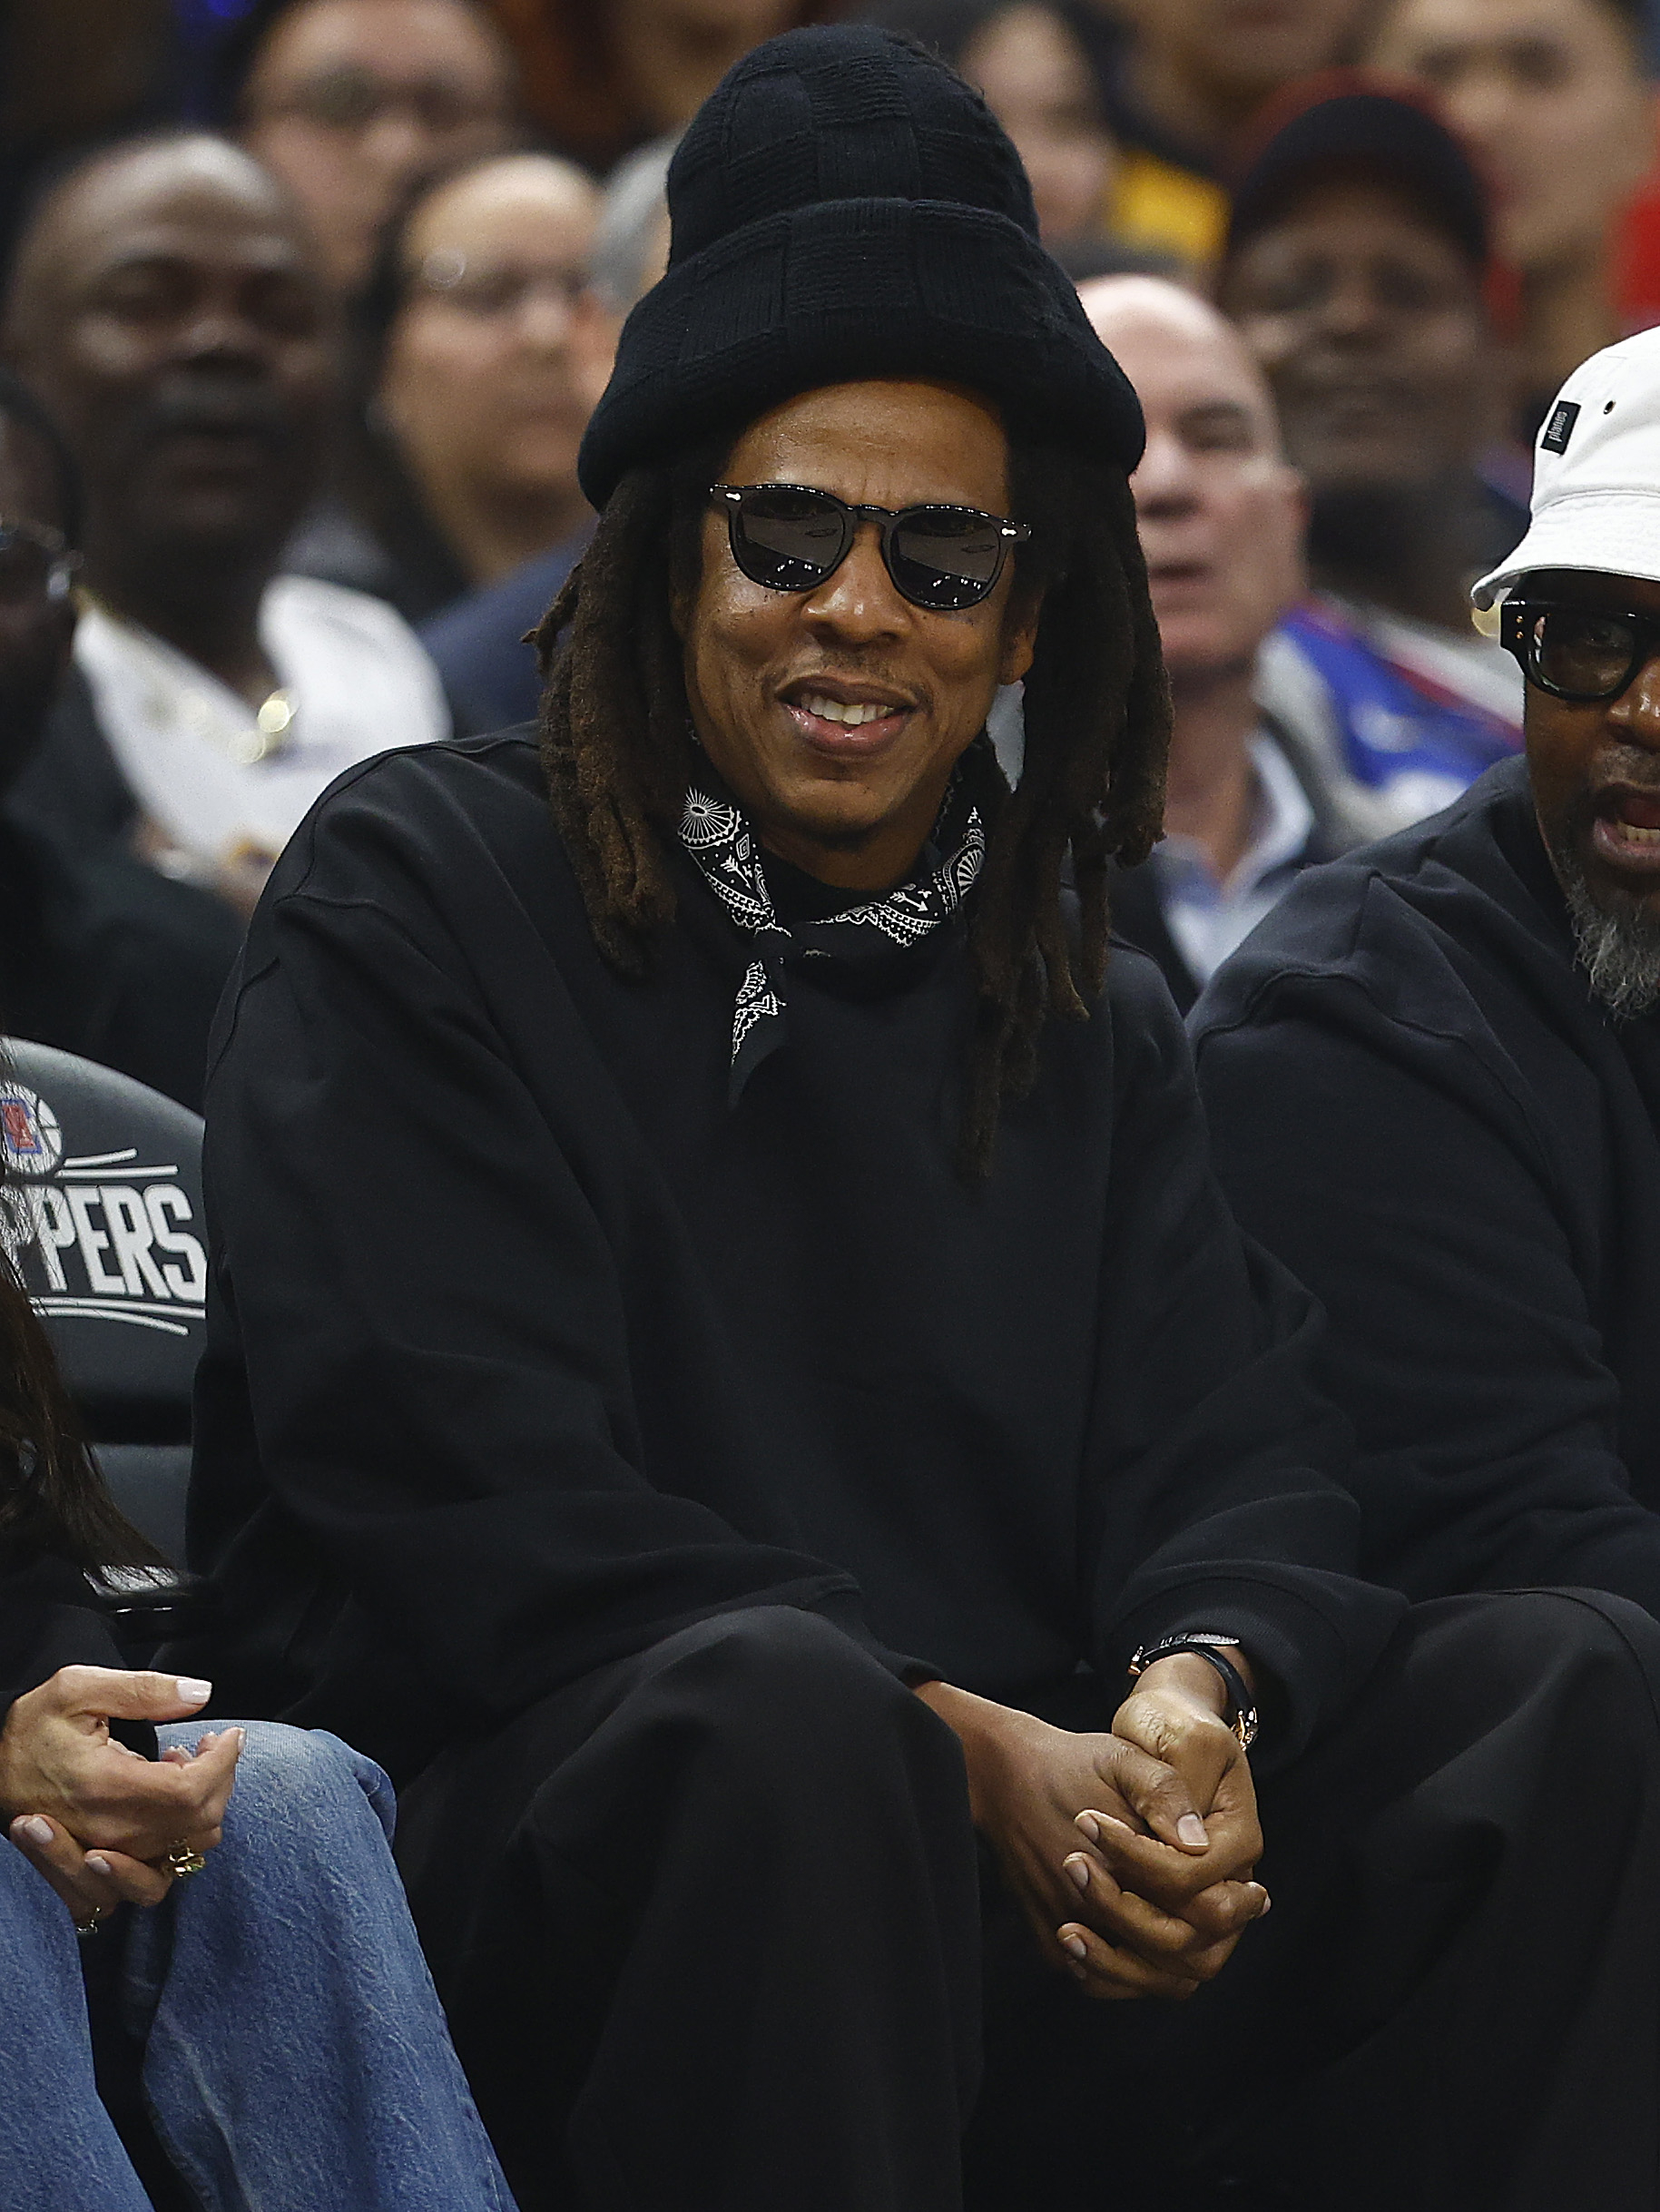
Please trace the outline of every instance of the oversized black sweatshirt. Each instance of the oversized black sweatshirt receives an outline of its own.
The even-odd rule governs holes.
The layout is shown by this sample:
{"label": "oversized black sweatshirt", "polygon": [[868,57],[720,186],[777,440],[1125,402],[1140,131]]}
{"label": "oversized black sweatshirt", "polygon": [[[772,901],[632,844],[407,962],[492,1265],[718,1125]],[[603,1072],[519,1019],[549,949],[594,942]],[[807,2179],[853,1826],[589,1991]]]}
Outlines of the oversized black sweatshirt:
{"label": "oversized black sweatshirt", "polygon": [[389,754],[338,782],[279,862],[222,1012],[209,1092],[206,1175],[214,1272],[191,1510],[192,1561],[217,1577],[224,1603],[215,1637],[173,1654],[217,1680],[216,1706],[330,1725],[406,1775],[447,1737],[498,1725],[552,1688],[723,1607],[781,1603],[821,1611],[909,1680],[937,1673],[989,1696],[1041,1708],[1091,1666],[1116,1686],[1133,1645],[1183,1626],[1231,1629],[1281,1678],[1290,1706],[1280,1756],[1341,1708],[1399,1619],[1400,1601],[1351,1578],[1356,1509],[1333,1480],[1345,1434],[1307,1381],[1315,1319],[1298,1286],[1242,1239],[1212,1180],[1184,1031],[1152,967],[1121,951],[1095,1018],[1049,1031],[1035,1094],[1007,1114],[990,1182],[971,1187],[952,1165],[972,998],[963,939],[945,930],[874,984],[808,962],[791,976],[788,1038],[728,1104],[733,998],[752,950],[683,854],[672,856],[681,906],[647,981],[624,980],[596,953],[527,732]]}
{"label": "oversized black sweatshirt", "polygon": [[1660,1611],[1660,1016],[1616,1023],[1589,992],[1519,761],[1493,768],[1454,806],[1428,822],[1302,878],[1215,978],[1193,1016],[1198,1065],[1221,1178],[1242,1221],[1287,1261],[1329,1310],[1322,1376],[1356,1424],[1360,1451],[1351,1480],[1365,1510],[1367,1567],[1416,1598],[1487,1588],[1570,1583],[1616,1591]]}

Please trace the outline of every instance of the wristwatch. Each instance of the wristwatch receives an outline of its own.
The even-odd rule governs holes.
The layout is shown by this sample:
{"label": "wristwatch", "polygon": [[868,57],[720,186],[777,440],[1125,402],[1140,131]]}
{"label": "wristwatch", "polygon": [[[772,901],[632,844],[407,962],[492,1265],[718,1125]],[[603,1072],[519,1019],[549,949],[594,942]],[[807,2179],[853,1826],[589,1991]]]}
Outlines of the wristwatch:
{"label": "wristwatch", "polygon": [[1221,1677],[1230,1702],[1228,1723],[1243,1747],[1249,1749],[1258,1734],[1259,1717],[1252,1692],[1238,1666],[1224,1654],[1242,1649],[1239,1637],[1203,1629],[1175,1634],[1149,1646],[1138,1647],[1129,1661],[1127,1672],[1133,1680],[1156,1661],[1188,1651],[1208,1661]]}

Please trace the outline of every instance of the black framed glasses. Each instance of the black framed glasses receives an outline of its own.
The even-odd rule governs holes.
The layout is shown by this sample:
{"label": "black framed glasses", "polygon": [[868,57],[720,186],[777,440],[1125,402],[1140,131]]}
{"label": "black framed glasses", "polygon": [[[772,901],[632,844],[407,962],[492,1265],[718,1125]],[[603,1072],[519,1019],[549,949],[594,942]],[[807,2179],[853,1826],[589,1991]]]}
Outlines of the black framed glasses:
{"label": "black framed glasses", "polygon": [[21,606],[38,597],[55,602],[67,597],[81,556],[70,549],[62,533],[46,526],[28,522],[10,523],[0,520],[0,606]]}
{"label": "black framed glasses", "polygon": [[768,589],[797,593],[813,589],[830,575],[850,553],[862,521],[879,524],[882,558],[896,589],[912,604],[934,611],[957,611],[982,602],[996,586],[1011,546],[1029,541],[1030,527],[968,506],[925,503],[896,511],[868,504],[850,504],[818,488],[771,483],[744,487],[713,484],[709,496],[725,505],[732,559],[744,575]]}
{"label": "black framed glasses", "polygon": [[1567,603],[1510,598],[1500,608],[1500,643],[1516,657],[1528,681],[1553,696],[1576,703],[1608,703],[1621,695],[1646,663],[1660,654],[1660,617]]}

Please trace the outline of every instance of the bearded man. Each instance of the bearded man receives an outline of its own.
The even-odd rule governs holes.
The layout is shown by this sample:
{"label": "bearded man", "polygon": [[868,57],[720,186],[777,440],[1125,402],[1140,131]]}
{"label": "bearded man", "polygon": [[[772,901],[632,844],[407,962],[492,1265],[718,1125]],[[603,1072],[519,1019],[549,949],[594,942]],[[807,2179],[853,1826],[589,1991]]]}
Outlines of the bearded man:
{"label": "bearded man", "polygon": [[1646,332],[1596,354],[1569,378],[1541,429],[1529,533],[1474,590],[1527,676],[1527,761],[1495,767],[1444,814],[1301,882],[1218,977],[1196,1012],[1199,1067],[1222,1174],[1240,1216],[1298,1271],[1331,1313],[1322,1371],[1360,1434],[1353,1484],[1367,1512],[1366,1564],[1411,1596],[1562,1582],[1620,1592],[1660,1616],[1660,333]]}
{"label": "bearded man", "polygon": [[[1143,442],[1137,404],[1037,237],[1030,188],[980,99],[919,50],[869,28],[791,33],[740,63],[688,131],[671,173],[672,266],[632,318],[582,460],[597,535],[548,619],[543,729],[392,755],[338,784],[279,867],[227,1009],[208,1114],[218,1290],[201,1392],[192,1545],[225,1600],[212,1654],[221,1695],[341,1729],[403,1779],[402,1864],[450,2017],[521,2205],[880,2212],[1144,2198],[1262,2169],[1318,2204],[1519,2204],[1526,2176],[1636,2211],[1655,2168],[1655,1628],[1637,1609],[1549,1594],[1420,1613],[1355,1579],[1341,1430],[1306,1381],[1314,1322],[1305,1295],[1241,1238],[1213,1187],[1182,1028],[1150,964],[1106,950],[1104,871],[1155,836],[1168,713],[1127,479]],[[998,685],[1026,680],[1026,763],[1011,794],[983,733]],[[1571,1750],[1576,1819],[1537,1817]]]}

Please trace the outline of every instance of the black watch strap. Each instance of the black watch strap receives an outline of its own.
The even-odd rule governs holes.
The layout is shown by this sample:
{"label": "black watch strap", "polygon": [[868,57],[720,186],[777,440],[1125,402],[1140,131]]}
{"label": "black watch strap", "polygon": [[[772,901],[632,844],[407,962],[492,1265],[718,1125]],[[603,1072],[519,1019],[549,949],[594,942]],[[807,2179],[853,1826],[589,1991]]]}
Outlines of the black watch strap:
{"label": "black watch strap", "polygon": [[1193,1632],[1171,1636],[1151,1646],[1137,1648],[1129,1662],[1128,1672],[1133,1680],[1156,1661],[1188,1651],[1206,1660],[1221,1677],[1230,1701],[1229,1725],[1243,1748],[1249,1748],[1258,1734],[1259,1717],[1252,1694],[1239,1668],[1228,1654],[1240,1649],[1238,1638]]}

